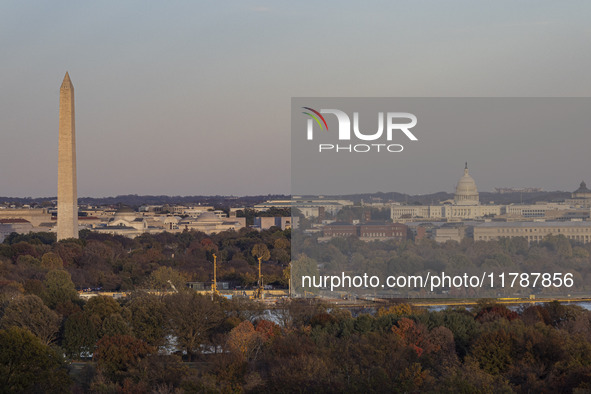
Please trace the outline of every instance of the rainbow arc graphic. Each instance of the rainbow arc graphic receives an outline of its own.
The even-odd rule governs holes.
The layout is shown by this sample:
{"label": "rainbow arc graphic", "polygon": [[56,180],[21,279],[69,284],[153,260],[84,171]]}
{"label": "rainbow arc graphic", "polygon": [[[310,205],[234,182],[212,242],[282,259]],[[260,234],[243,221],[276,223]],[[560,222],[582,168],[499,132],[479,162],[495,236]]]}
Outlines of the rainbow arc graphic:
{"label": "rainbow arc graphic", "polygon": [[319,126],[320,126],[321,130],[326,129],[328,132],[328,128],[327,123],[324,117],[317,111],[311,108],[307,107],[301,107],[311,112],[302,112],[302,113],[307,115],[314,119]]}

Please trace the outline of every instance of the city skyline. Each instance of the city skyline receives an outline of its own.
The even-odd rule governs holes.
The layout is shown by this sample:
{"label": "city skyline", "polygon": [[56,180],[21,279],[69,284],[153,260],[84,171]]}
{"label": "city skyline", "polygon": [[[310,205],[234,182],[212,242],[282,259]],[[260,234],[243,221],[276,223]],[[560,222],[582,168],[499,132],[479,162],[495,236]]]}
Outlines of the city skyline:
{"label": "city skyline", "polygon": [[[474,96],[590,96],[591,82],[587,75],[591,62],[587,49],[591,34],[585,18],[591,5],[578,3],[573,8],[547,1],[515,3],[502,1],[484,6],[465,1],[412,3],[375,2],[381,11],[366,9],[353,2],[314,4],[315,12],[283,2],[230,2],[222,6],[204,3],[145,4],[141,2],[109,2],[98,5],[83,5],[60,1],[49,3],[37,2],[0,5],[0,39],[6,52],[0,103],[0,126],[3,131],[0,149],[0,195],[19,197],[56,196],[58,85],[66,69],[76,82],[77,98],[79,196],[100,197],[129,194],[152,195],[255,195],[290,194],[290,98],[301,96],[335,97]],[[429,176],[419,183],[409,179],[382,190],[418,194],[453,190],[457,170],[453,163],[469,162],[482,192],[498,187],[541,187],[545,190],[573,190],[581,180],[591,183],[585,168],[591,168],[590,159],[559,150],[553,172],[534,180],[525,172],[509,174],[503,169],[491,169],[485,153],[479,152],[458,157],[427,159],[425,164],[446,169],[449,173]],[[527,166],[527,160],[507,164]],[[568,178],[559,176],[574,168]]]}

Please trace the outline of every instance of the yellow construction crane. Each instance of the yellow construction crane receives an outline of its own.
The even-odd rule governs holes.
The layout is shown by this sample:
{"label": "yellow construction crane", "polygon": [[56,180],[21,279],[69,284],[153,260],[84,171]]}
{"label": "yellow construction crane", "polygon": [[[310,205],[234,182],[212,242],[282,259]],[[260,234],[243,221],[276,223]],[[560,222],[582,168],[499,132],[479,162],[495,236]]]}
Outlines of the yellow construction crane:
{"label": "yellow construction crane", "polygon": [[261,272],[261,263],[262,257],[258,257],[258,264],[259,262],[258,271],[258,287],[255,291],[254,298],[256,299],[260,299],[264,298],[264,289]]}
{"label": "yellow construction crane", "polygon": [[217,268],[217,257],[214,253],[213,255],[214,261],[214,269],[213,278],[212,289],[212,298],[214,294],[215,295],[219,295],[219,293],[217,289],[217,272],[216,274]]}

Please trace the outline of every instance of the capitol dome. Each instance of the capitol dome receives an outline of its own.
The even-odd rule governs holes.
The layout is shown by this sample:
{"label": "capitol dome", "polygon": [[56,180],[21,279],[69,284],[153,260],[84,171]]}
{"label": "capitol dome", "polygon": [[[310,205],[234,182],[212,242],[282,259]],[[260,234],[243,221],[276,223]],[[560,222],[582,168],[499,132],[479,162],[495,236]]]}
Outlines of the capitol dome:
{"label": "capitol dome", "polygon": [[454,201],[456,205],[479,205],[479,195],[474,179],[469,175],[468,168],[466,163],[464,171],[464,175],[460,179],[456,187],[456,191],[454,197]]}
{"label": "capitol dome", "polygon": [[586,182],[581,182],[580,187],[575,191],[571,194],[572,198],[580,198],[587,199],[591,198],[591,190],[588,189],[585,183]]}

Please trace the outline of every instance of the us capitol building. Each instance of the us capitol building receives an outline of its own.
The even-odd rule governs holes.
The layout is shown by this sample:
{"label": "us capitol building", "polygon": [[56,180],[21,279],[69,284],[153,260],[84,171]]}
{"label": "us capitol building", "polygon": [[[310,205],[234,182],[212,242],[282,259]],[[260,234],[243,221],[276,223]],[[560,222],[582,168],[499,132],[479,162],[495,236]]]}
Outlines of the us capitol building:
{"label": "us capitol building", "polygon": [[394,203],[391,207],[391,217],[393,221],[402,223],[418,221],[435,221],[458,222],[494,218],[498,220],[513,221],[546,219],[551,220],[562,220],[570,215],[574,217],[589,217],[591,205],[591,192],[582,181],[580,188],[572,193],[572,198],[562,202],[545,202],[533,204],[488,205],[480,203],[478,190],[475,182],[470,174],[466,163],[463,176],[458,180],[453,200],[444,201],[436,205],[401,205]]}
{"label": "us capitol building", "polygon": [[453,221],[470,220],[495,215],[500,215],[502,210],[500,205],[481,205],[479,199],[479,194],[474,180],[470,174],[466,163],[464,170],[464,174],[457,183],[454,199],[445,201],[437,205],[392,205],[391,210],[391,218],[396,222],[414,220],[418,218],[439,220],[446,219]]}

